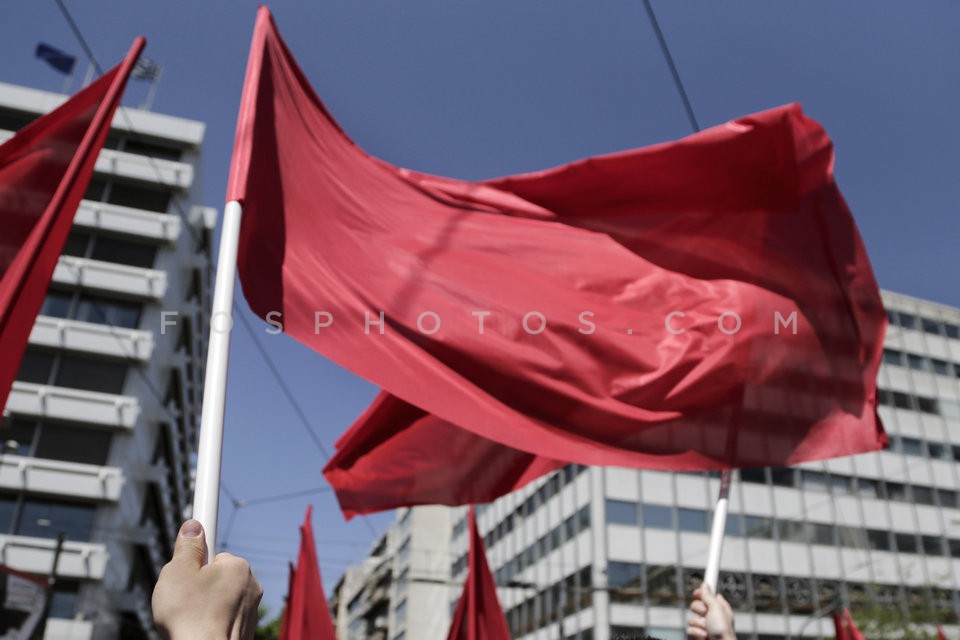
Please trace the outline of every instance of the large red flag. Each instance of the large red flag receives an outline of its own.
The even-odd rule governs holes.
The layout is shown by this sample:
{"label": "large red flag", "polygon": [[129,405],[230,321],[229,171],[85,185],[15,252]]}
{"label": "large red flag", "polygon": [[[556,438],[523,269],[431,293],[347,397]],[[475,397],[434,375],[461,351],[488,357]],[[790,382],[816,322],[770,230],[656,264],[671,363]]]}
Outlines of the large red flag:
{"label": "large red flag", "polygon": [[297,564],[291,580],[290,589],[282,623],[282,631],[278,640],[337,640],[330,611],[323,590],[311,522],[312,506],[308,506],[303,524],[300,529],[301,543]]}
{"label": "large red flag", "polygon": [[849,611],[845,607],[840,611],[833,612],[833,619],[835,627],[835,634],[836,640],[866,640],[856,625]]}
{"label": "large red flag", "polygon": [[71,227],[76,210],[91,178],[98,155],[109,132],[113,116],[120,102],[131,71],[145,44],[145,39],[140,37],[135,40],[123,62],[53,111],[29,124],[0,147],[0,354],[0,409],[4,406],[24,353],[32,327],[42,305],[51,278]]}
{"label": "large red flag", "polygon": [[290,615],[290,599],[293,595],[296,572],[294,565],[290,562],[289,569],[287,599],[281,615],[281,621],[278,636],[278,640],[285,640],[289,637]]}
{"label": "large red flag", "polygon": [[467,577],[453,617],[447,640],[511,640],[509,628],[497,596],[495,583],[487,562],[483,541],[478,531],[472,505],[469,514],[470,540]]}
{"label": "large red flag", "polygon": [[[282,324],[286,333],[443,423],[511,449],[558,461],[684,470],[789,464],[880,449],[887,443],[875,411],[876,383],[886,318],[863,244],[833,178],[833,146],[823,129],[794,105],[747,116],[676,142],[584,160],[552,170],[473,184],[399,169],[364,153],[336,125],[280,38],[267,9],[259,10],[238,122],[228,197],[244,205],[238,265],[245,296],[257,315]],[[343,488],[367,449],[345,451],[326,470],[335,487]],[[391,426],[356,427],[343,447],[392,439]],[[408,461],[398,457],[386,476],[355,477],[350,490],[377,490]],[[447,464],[480,465],[470,449]],[[419,442],[430,444],[430,430],[420,429]]]}

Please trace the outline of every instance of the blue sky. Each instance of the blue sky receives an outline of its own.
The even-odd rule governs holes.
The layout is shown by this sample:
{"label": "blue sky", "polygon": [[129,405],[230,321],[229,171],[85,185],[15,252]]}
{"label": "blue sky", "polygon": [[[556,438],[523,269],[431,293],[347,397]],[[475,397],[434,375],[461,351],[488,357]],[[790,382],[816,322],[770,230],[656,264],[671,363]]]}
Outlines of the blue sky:
{"label": "blue sky", "polygon": [[[368,151],[400,166],[466,179],[477,179],[548,167],[578,158],[679,138],[690,129],[640,0],[334,0],[326,2],[277,2],[270,5],[283,35],[322,98],[350,135]],[[776,3],[760,0],[714,3],[658,0],[654,6],[702,127],[784,103],[798,102],[826,127],[837,145],[837,178],[859,225],[882,287],[960,307],[960,188],[960,78],[959,4],[945,1]],[[238,102],[257,3],[244,1],[66,2],[104,67],[117,63],[138,33],[149,38],[145,55],[165,65],[154,110],[208,122],[202,177],[205,203],[222,207]],[[248,499],[323,486],[321,456],[243,329],[234,331],[223,480],[239,498]],[[327,448],[372,399],[376,389],[287,338],[258,335]],[[241,508],[228,541],[235,550],[248,556],[266,589],[265,603],[278,608],[286,588],[286,561],[296,556],[297,535],[307,498]],[[0,80],[54,90],[62,88],[63,78],[32,56],[38,40],[81,56],[82,52],[52,0],[9,7],[0,26]],[[373,534],[363,522],[344,523],[330,492],[312,496],[318,552],[328,587],[349,562],[363,557]],[[128,92],[128,104],[141,104],[147,87],[135,82]],[[392,514],[369,518],[379,531]],[[223,504],[222,523],[231,509]]]}

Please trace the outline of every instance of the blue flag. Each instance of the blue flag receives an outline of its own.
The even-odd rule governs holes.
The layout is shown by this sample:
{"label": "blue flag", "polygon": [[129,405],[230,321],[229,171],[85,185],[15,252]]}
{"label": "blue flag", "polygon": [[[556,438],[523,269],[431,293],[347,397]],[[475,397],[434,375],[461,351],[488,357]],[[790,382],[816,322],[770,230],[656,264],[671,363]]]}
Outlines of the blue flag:
{"label": "blue flag", "polygon": [[61,73],[66,74],[70,74],[73,70],[77,58],[44,43],[38,43],[35,54],[36,57],[45,60],[48,64]]}

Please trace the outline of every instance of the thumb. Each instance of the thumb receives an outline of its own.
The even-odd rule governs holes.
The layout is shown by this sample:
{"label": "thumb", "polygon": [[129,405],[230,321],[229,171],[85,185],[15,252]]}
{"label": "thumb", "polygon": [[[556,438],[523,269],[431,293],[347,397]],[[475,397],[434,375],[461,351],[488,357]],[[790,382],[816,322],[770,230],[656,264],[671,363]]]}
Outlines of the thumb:
{"label": "thumb", "polygon": [[199,521],[191,519],[182,524],[175,545],[173,556],[174,562],[192,565],[198,569],[205,564],[207,552],[203,527]]}
{"label": "thumb", "polygon": [[712,606],[717,601],[717,597],[714,592],[710,585],[705,582],[703,582],[700,587],[700,592],[701,598],[708,608]]}

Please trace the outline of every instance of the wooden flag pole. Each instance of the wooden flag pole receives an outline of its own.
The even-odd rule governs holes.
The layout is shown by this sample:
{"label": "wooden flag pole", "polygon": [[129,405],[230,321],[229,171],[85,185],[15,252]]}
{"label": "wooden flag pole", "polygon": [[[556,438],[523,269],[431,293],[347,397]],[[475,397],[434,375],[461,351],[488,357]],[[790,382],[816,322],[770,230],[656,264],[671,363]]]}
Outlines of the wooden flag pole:
{"label": "wooden flag pole", "polygon": [[724,470],[721,474],[719,494],[713,516],[708,556],[704,577],[704,582],[716,593],[719,571],[719,567],[727,519],[729,490],[731,478],[731,470]]}
{"label": "wooden flag pole", "polygon": [[203,525],[207,548],[207,563],[215,556],[224,423],[227,375],[230,335],[233,324],[232,312],[242,207],[238,201],[229,201],[225,207],[221,233],[210,325],[210,330],[201,418],[193,511],[193,517]]}

